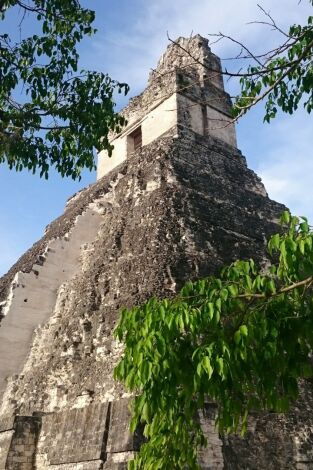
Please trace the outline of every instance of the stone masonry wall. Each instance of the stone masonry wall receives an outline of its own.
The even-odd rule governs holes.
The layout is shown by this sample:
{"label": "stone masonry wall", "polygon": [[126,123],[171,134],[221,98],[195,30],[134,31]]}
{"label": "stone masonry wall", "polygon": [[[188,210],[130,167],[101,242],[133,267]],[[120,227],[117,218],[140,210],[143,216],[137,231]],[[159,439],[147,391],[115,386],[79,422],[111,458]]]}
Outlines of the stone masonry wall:
{"label": "stone masonry wall", "polygon": [[[55,470],[69,470],[73,469],[84,470],[112,469],[117,470],[126,469],[126,460],[132,457],[139,448],[142,441],[141,433],[130,434],[128,427],[130,417],[129,406],[129,398],[102,404],[94,403],[83,408],[67,409],[59,412],[26,417],[17,416],[7,444],[3,446],[3,442],[8,436],[8,431],[0,431],[0,441],[2,448],[6,451],[5,458],[0,463],[2,469],[15,470],[31,470],[35,468],[42,469],[51,467]],[[208,447],[200,451],[199,460],[204,470],[221,470],[223,466],[222,441],[215,430],[214,423],[216,408],[213,404],[207,404],[205,408],[200,414],[200,420],[209,443]]]}
{"label": "stone masonry wall", "polygon": [[33,417],[16,416],[12,425],[12,429],[6,430],[0,430],[0,468],[4,470],[33,470],[35,463],[37,443],[41,425],[41,419]]}
{"label": "stone masonry wall", "polygon": [[218,57],[213,54],[208,46],[208,40],[197,35],[189,39],[181,38],[169,45],[155,69],[150,74],[147,88],[139,95],[131,99],[126,107],[120,112],[127,119],[127,125],[117,134],[112,134],[110,139],[114,147],[110,160],[106,151],[100,152],[98,160],[98,179],[110,171],[125,160],[130,157],[132,148],[131,139],[131,133],[141,125],[142,147],[169,132],[183,137],[187,128],[201,135],[210,135],[236,147],[235,127],[231,115],[231,101],[229,96],[224,90],[220,61]]}
{"label": "stone masonry wall", "polygon": [[198,35],[191,38],[178,38],[175,42],[170,44],[165,52],[160,59],[155,69],[150,72],[147,88],[139,95],[131,99],[128,104],[121,112],[127,119],[131,123],[144,117],[153,108],[176,92],[183,94],[197,102],[203,102],[204,98],[203,94],[205,91],[206,104],[211,105],[226,114],[230,114],[231,101],[228,94],[224,90],[220,59],[212,53],[208,45],[208,40]]}
{"label": "stone masonry wall", "polygon": [[[265,237],[277,230],[277,220],[284,207],[269,200],[260,179],[248,168],[240,152],[212,138],[187,133],[184,139],[166,137],[153,142],[105,177],[70,201],[62,220],[50,226],[45,237],[13,269],[30,271],[34,261],[57,231],[62,232],[63,224],[73,224],[77,214],[90,204],[92,198],[101,199],[101,227],[93,241],[86,246],[82,253],[80,270],[59,289],[53,312],[49,320],[37,328],[29,355],[20,374],[11,379],[3,400],[0,417],[3,421],[17,414],[24,416],[41,415],[42,426],[38,441],[34,468],[66,470],[78,469],[87,470],[98,468],[122,469],[138,445],[128,434],[127,392],[112,379],[113,369],[123,349],[111,335],[121,307],[142,303],[151,296],[173,296],[186,280],[216,272],[222,265],[238,258],[254,257],[262,263],[264,258]],[[244,449],[251,441],[221,440],[213,427],[214,409],[205,412],[201,419],[210,439],[210,447],[201,453],[203,468],[219,470],[235,459],[242,464],[240,468],[251,468],[248,463],[251,456]],[[262,454],[266,439],[271,439],[271,430],[260,426],[255,453]],[[293,448],[291,463],[310,458],[302,443]],[[9,288],[12,272],[2,280],[2,292],[9,292]],[[4,448],[11,438],[7,427],[0,435]],[[286,420],[297,420],[294,435],[300,439],[299,424],[303,422],[293,415]],[[279,449],[273,448],[272,462],[280,462]],[[58,452],[52,447],[58,441]]]}

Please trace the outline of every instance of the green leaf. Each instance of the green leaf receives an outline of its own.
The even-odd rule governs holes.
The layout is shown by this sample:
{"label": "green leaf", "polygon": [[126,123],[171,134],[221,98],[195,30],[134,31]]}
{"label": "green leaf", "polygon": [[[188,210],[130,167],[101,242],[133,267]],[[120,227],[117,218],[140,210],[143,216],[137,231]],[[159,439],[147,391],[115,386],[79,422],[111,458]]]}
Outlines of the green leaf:
{"label": "green leaf", "polygon": [[281,216],[280,219],[281,223],[284,224],[289,224],[290,222],[290,212],[288,211],[284,211]]}
{"label": "green leaf", "polygon": [[234,335],[234,340],[236,345],[238,345],[240,343],[241,339],[241,331],[239,330],[237,330]]}
{"label": "green leaf", "polygon": [[209,317],[211,321],[214,315],[214,306],[212,302],[209,302],[208,305]]}
{"label": "green leaf", "polygon": [[223,358],[219,357],[218,357],[216,361],[217,365],[217,371],[219,375],[223,378],[225,378],[224,367],[224,362]]}
{"label": "green leaf", "polygon": [[228,288],[229,291],[232,297],[236,297],[238,294],[238,287],[235,285],[230,285]]}
{"label": "green leaf", "polygon": [[207,373],[209,379],[211,378],[213,371],[209,357],[205,356],[202,360],[202,365],[204,369]]}
{"label": "green leaf", "polygon": [[279,234],[275,234],[275,235],[271,237],[269,242],[268,245],[269,249],[272,250],[274,249],[277,250],[279,249],[280,241],[280,236]]}
{"label": "green leaf", "polygon": [[299,247],[300,253],[304,255],[305,251],[305,244],[303,239],[302,238],[299,242]]}
{"label": "green leaf", "polygon": [[248,335],[248,329],[246,325],[241,325],[239,328],[239,329],[241,336],[247,337]]}

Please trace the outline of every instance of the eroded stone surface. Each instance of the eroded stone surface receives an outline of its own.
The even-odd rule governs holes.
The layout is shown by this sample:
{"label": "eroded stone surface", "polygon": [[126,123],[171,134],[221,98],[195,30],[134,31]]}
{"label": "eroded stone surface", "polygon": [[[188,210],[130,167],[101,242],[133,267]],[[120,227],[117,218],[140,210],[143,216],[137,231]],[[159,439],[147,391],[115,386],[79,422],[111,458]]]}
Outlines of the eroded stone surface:
{"label": "eroded stone surface", "polygon": [[[34,412],[57,413],[70,409],[84,410],[93,404],[119,400],[127,395],[121,386],[113,381],[112,371],[122,351],[121,345],[112,338],[112,331],[121,307],[143,302],[151,296],[173,295],[186,280],[214,272],[223,265],[239,257],[253,257],[263,261],[265,236],[276,230],[277,218],[284,207],[269,200],[258,177],[248,169],[240,152],[206,137],[188,136],[184,139],[163,138],[155,141],[85,192],[71,203],[78,206],[82,197],[90,204],[88,191],[101,193],[103,224],[95,239],[81,255],[81,271],[60,287],[51,319],[37,329],[30,354],[20,375],[10,383],[3,404],[3,413],[30,415]],[[123,465],[122,461],[113,461],[133,450],[133,443],[123,445],[122,431],[118,431],[108,442],[106,453],[113,465]],[[121,411],[116,419],[112,415],[111,426],[117,420],[121,430],[127,427]],[[212,449],[211,460],[219,462],[221,449],[219,444]],[[37,455],[39,469],[50,465],[49,459],[45,460],[40,451]],[[54,460],[55,465],[69,465],[73,463]],[[114,182],[114,191],[108,183],[109,178]],[[99,461],[99,455],[94,452],[94,459]],[[70,212],[75,209],[69,205]],[[76,453],[79,458],[79,447]]]}
{"label": "eroded stone surface", "polygon": [[[0,305],[5,321],[12,315],[20,319],[19,309],[22,304],[26,322],[39,297],[46,312],[44,318],[39,318],[29,349],[22,354],[22,368],[17,368],[8,380],[0,411],[0,468],[52,470],[123,470],[140,445],[140,433],[132,437],[128,431],[128,394],[113,378],[113,370],[124,349],[113,337],[113,330],[121,308],[143,303],[153,295],[159,297],[175,295],[186,280],[215,273],[224,265],[236,259],[254,257],[260,264],[265,262],[265,239],[277,229],[278,217],[285,207],[270,200],[260,180],[247,166],[244,158],[234,145],[212,134],[198,132],[195,126],[200,125],[192,111],[186,109],[178,123],[162,136],[145,145],[98,182],[73,197],[68,204],[64,215],[48,226],[44,238],[36,243],[0,281]],[[207,470],[236,469],[312,469],[312,387],[309,381],[302,385],[302,396],[289,415],[262,414],[250,417],[249,432],[245,440],[236,436],[220,437],[214,427],[215,404],[207,406],[199,417],[210,444],[198,454],[202,468]],[[138,113],[139,106],[149,106],[149,94],[154,90],[157,99],[163,99],[164,84],[177,86],[179,78],[177,68],[185,68],[186,60],[171,47],[150,77],[150,91],[130,103],[127,114]],[[227,114],[229,107],[221,79],[214,73],[206,87],[208,98],[218,98],[221,113]],[[30,283],[35,297],[18,295],[12,287],[14,280],[25,284],[36,275],[43,281],[39,288]],[[97,223],[85,226],[74,244],[70,237],[88,210],[96,214]],[[64,279],[60,273],[60,265],[64,260],[60,254],[64,243],[76,254],[67,260],[68,274]],[[45,273],[46,255],[51,243],[57,243],[56,260]],[[206,82],[201,66],[185,72],[185,78]],[[212,60],[210,67],[215,70],[219,67],[218,59],[211,55],[206,58],[201,47],[193,39],[192,47],[198,46],[200,60]],[[199,87],[190,86],[183,99],[198,99]],[[12,468],[10,458],[25,459],[25,451],[30,461],[15,461]],[[164,72],[172,67],[174,74]],[[53,287],[49,278],[57,280]]]}
{"label": "eroded stone surface", "polygon": [[80,258],[86,245],[94,238],[99,228],[102,218],[98,211],[96,211],[97,201],[95,201],[92,208],[88,207],[81,215],[77,216],[71,231],[65,237],[50,240],[44,252],[40,257],[40,264],[33,264],[31,272],[27,273],[19,271],[15,275],[10,287],[9,295],[6,300],[2,302],[1,311],[2,318],[0,332],[0,397],[6,386],[5,378],[20,372],[25,362],[25,358],[30,348],[34,331],[37,326],[45,322],[51,317],[56,301],[58,289],[80,269]]}
{"label": "eroded stone surface", "polygon": [[[214,272],[223,265],[239,257],[254,257],[260,260],[264,257],[264,237],[276,229],[277,218],[283,207],[268,200],[257,176],[248,169],[242,155],[205,138],[198,137],[193,140],[176,140],[163,138],[144,148],[142,152],[118,169],[121,174],[113,191],[103,195],[103,224],[100,233],[82,256],[82,270],[60,288],[53,316],[36,332],[31,353],[19,378],[14,383],[14,396],[19,412],[41,411],[50,412],[65,406],[83,406],[97,397],[103,402],[123,396],[124,392],[112,379],[112,370],[121,352],[121,347],[112,337],[112,329],[116,321],[119,308],[143,302],[153,295],[172,295],[188,279]],[[103,187],[107,184],[104,178]]]}

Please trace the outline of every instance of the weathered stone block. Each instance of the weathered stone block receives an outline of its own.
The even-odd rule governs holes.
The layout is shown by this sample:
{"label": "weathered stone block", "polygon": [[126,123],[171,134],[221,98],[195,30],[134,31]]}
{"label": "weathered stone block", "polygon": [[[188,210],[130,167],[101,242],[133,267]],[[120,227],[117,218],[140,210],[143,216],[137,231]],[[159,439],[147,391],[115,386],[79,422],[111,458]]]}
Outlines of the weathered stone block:
{"label": "weathered stone block", "polygon": [[138,450],[143,439],[139,431],[132,435],[129,430],[130,414],[129,407],[130,399],[120,399],[122,400],[112,402],[111,416],[110,423],[107,446],[106,449],[107,453],[120,453],[130,451]]}
{"label": "weathered stone block", "polygon": [[[109,408],[109,404],[99,404],[92,404],[85,408],[81,409],[72,409],[53,414],[43,418],[42,433],[46,436],[45,441],[45,449],[47,449],[47,458],[51,465],[67,464],[101,459],[105,451],[106,438],[107,434],[107,423]],[[94,426],[98,427],[100,431],[95,433],[93,432]]]}

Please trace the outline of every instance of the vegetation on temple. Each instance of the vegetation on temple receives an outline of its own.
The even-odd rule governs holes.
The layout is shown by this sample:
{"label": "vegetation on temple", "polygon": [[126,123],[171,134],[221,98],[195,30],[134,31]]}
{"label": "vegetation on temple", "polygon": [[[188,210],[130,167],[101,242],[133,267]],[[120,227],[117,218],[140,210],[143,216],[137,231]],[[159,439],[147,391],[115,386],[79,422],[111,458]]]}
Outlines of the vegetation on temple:
{"label": "vegetation on temple", "polygon": [[[0,0],[0,19],[3,31],[6,24],[5,20],[10,13],[18,15],[18,10],[23,16],[20,28],[23,33],[23,23],[30,14],[37,20],[40,32],[18,40],[9,32],[0,34],[0,162],[7,162],[10,167],[20,171],[25,168],[34,172],[39,170],[41,176],[48,177],[49,168],[53,166],[63,176],[79,177],[82,168],[95,169],[95,149],[112,151],[107,137],[110,130],[116,130],[124,124],[124,119],[114,111],[113,90],[128,92],[128,85],[113,81],[109,76],[99,72],[84,70],[79,70],[77,46],[84,37],[92,35],[95,31],[92,25],[95,16],[93,11],[82,8],[77,0]],[[19,22],[17,18],[16,31]]]}

